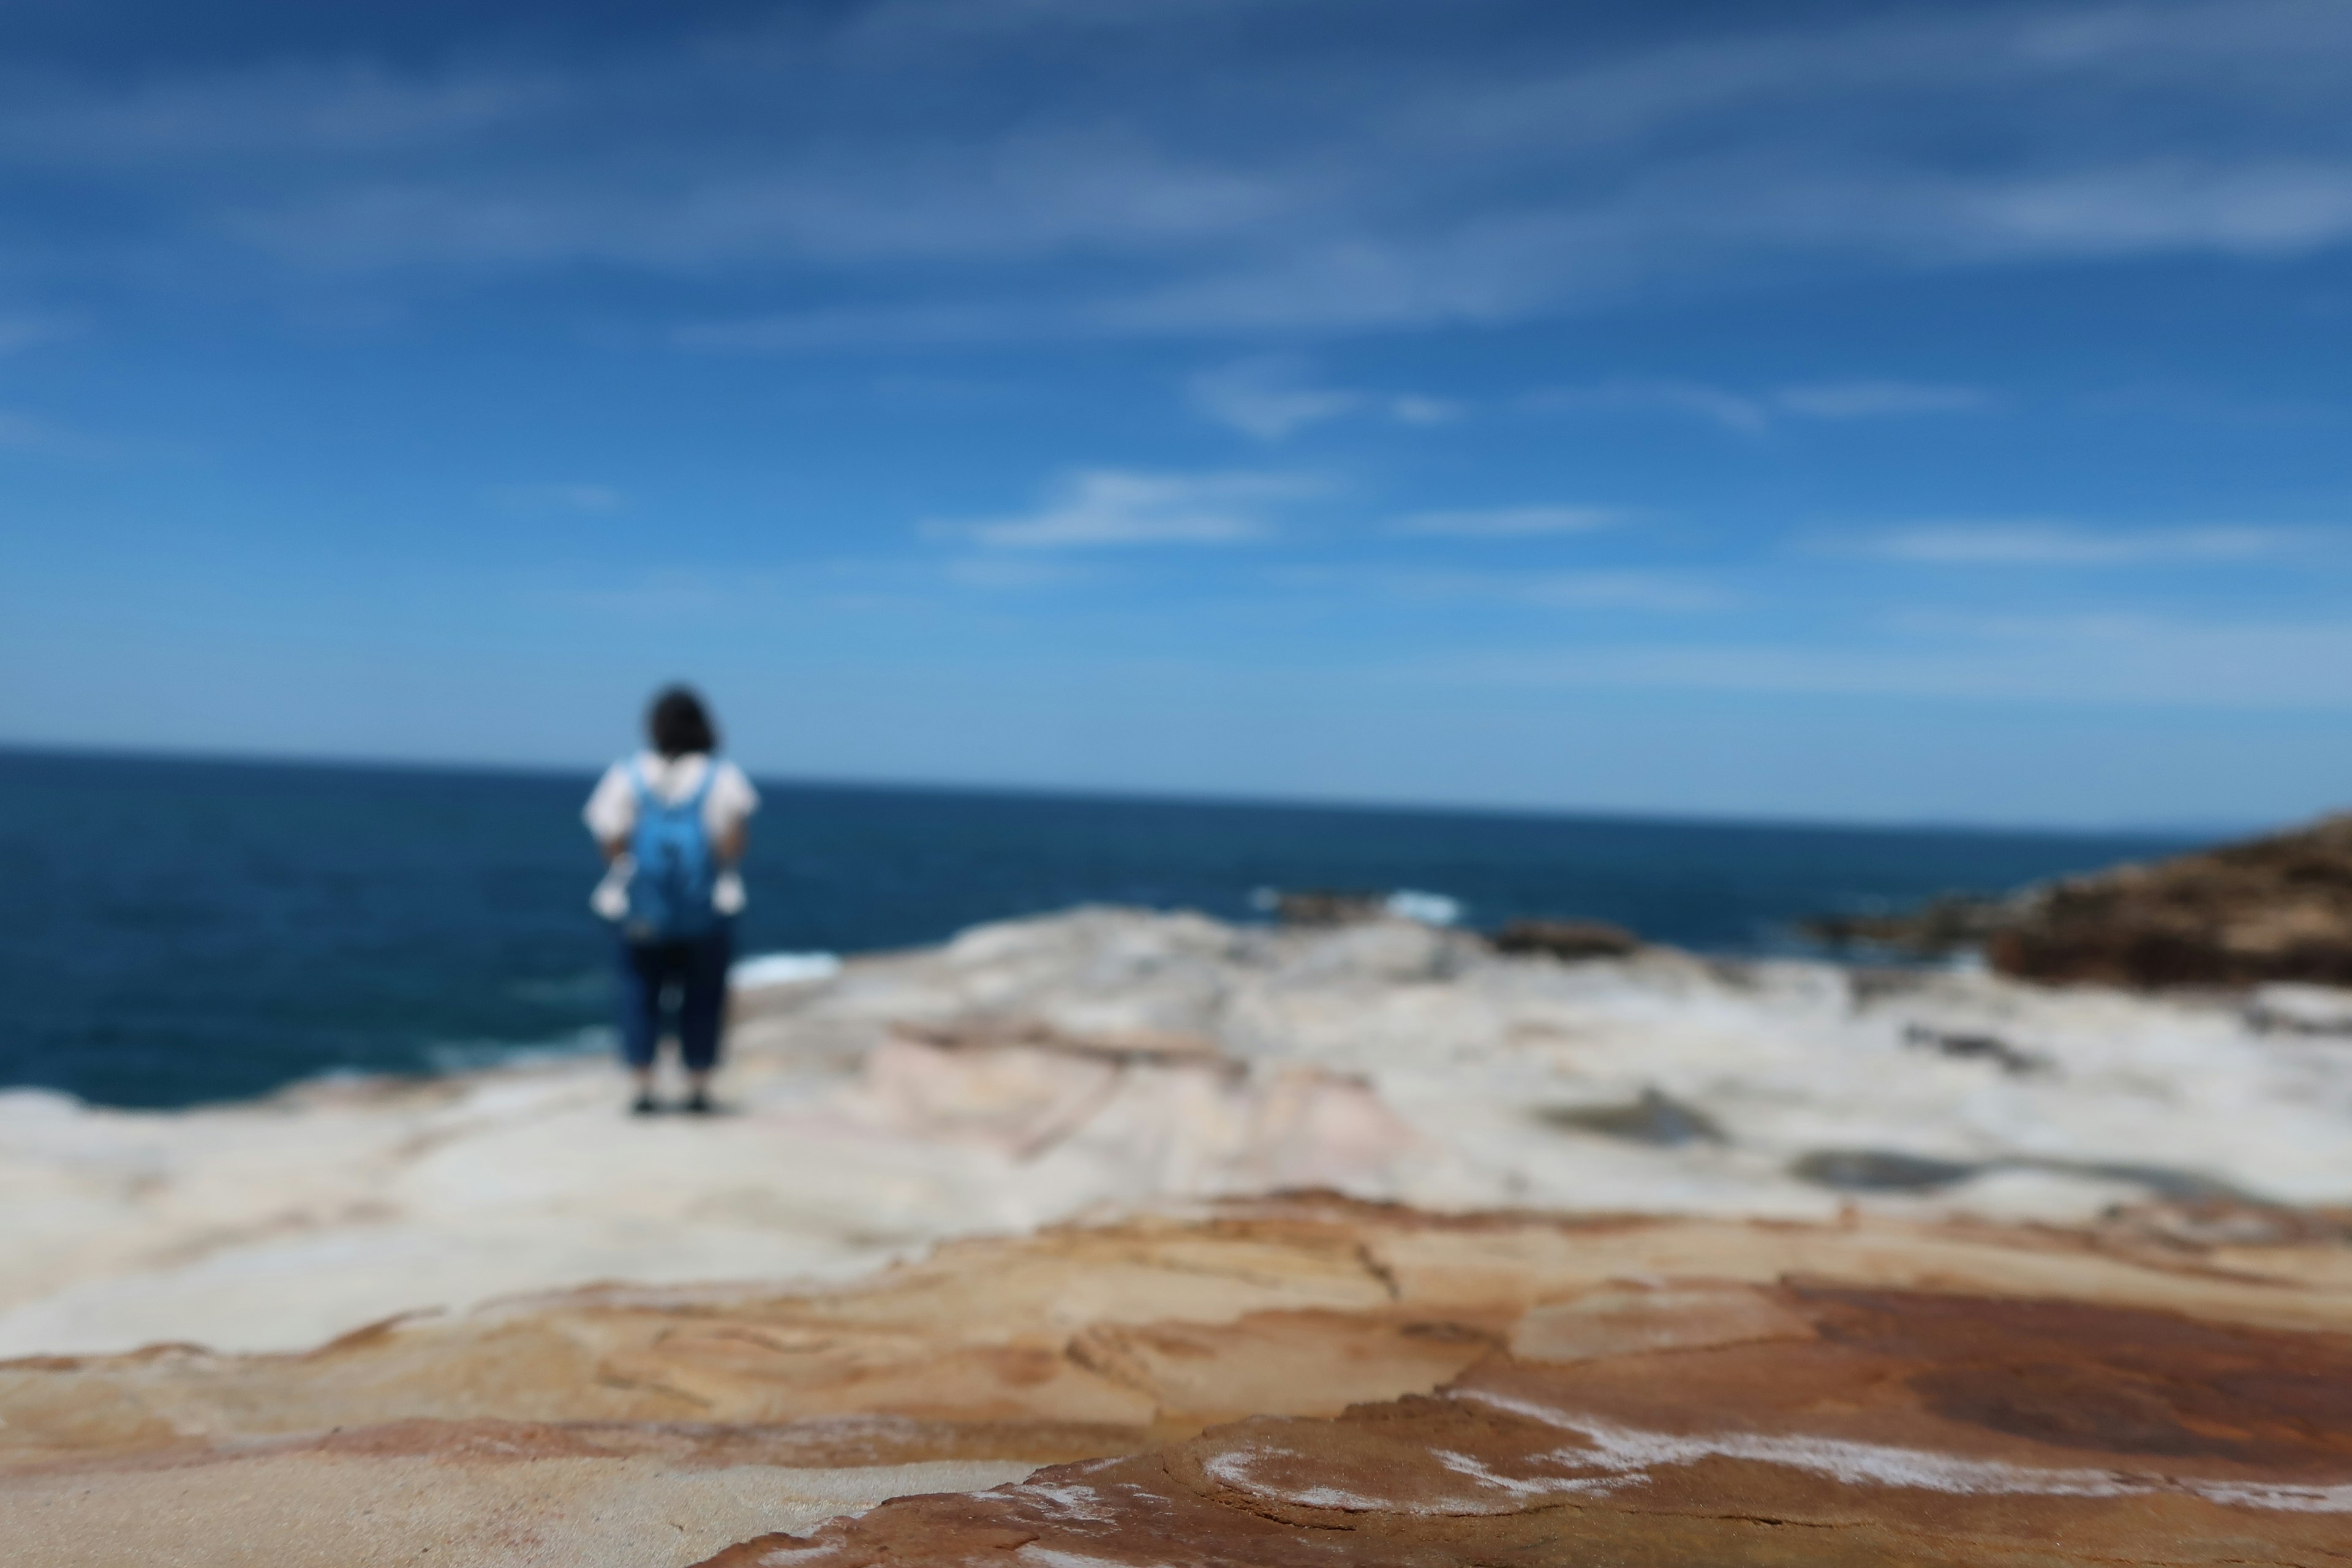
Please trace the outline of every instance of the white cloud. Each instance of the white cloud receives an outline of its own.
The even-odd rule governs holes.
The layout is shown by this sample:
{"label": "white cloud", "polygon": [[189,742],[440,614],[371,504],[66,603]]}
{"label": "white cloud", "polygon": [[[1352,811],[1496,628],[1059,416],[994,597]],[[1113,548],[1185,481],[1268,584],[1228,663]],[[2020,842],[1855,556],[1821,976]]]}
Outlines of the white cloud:
{"label": "white cloud", "polygon": [[1397,423],[1418,426],[1433,426],[1455,422],[1468,416],[1468,406],[1460,401],[1414,395],[1400,395],[1388,399],[1388,413]]}
{"label": "white cloud", "polygon": [[2021,521],[1936,523],[1895,530],[1852,542],[1853,552],[1892,561],[1946,565],[2088,566],[2170,563],[2184,563],[2265,559],[2307,549],[2325,536],[2309,530],[2236,526],[2131,531],[2102,531],[2063,521]]}
{"label": "white cloud", "polygon": [[12,354],[40,344],[70,335],[74,329],[73,324],[60,317],[27,315],[0,315],[0,355]]}
{"label": "white cloud", "polygon": [[[2128,5],[1994,5],[1862,12],[1833,22],[1745,17],[1612,44],[1567,22],[1515,28],[1507,47],[1428,7],[1393,6],[1338,71],[1312,26],[1267,27],[1253,4],[1134,5],[1124,15],[1059,0],[1014,5],[880,5],[822,27],[790,19],[643,34],[636,47],[541,60],[527,46],[435,50],[433,65],[315,60],[114,73],[0,68],[0,165],[34,178],[79,180],[127,220],[25,254],[80,277],[95,247],[147,246],[205,266],[488,275],[592,263],[694,280],[729,274],[744,317],[679,329],[701,346],[800,351],[813,344],[1071,334],[1333,331],[1526,320],[1635,291],[1822,264],[1843,271],[2167,255],[2294,256],[2352,240],[2352,139],[2339,110],[2352,80],[2352,20],[2340,0],[2147,0]],[[1796,405],[1732,393],[1693,409],[1738,428],[1768,417],[1933,411],[1922,401],[1795,388]],[[1325,416],[1271,407],[1242,417],[1290,430]],[[1381,0],[1295,7],[1351,19]]]}
{"label": "white cloud", "polygon": [[1671,573],[1619,570],[1599,571],[1512,573],[1430,572],[1390,574],[1382,580],[1392,592],[1421,598],[1474,598],[1559,609],[1622,609],[1657,613],[1684,614],[1721,608],[1729,602],[1722,591],[1702,581]]}
{"label": "white cloud", "polygon": [[1264,441],[1282,440],[1298,428],[1355,412],[1366,402],[1362,394],[1307,384],[1303,362],[1287,356],[1265,356],[1244,360],[1194,375],[1187,385],[1192,405],[1205,416]]}
{"label": "white cloud", "polygon": [[1945,634],[1828,647],[1768,643],[1586,647],[1549,655],[1516,654],[1447,661],[1428,667],[1433,675],[1483,682],[1612,688],[1682,689],[1748,693],[2191,707],[2249,710],[2352,709],[2352,623],[2227,624],[2105,616],[2007,619],[1964,628],[1946,623]]}
{"label": "white cloud", "polygon": [[117,450],[115,444],[80,432],[50,420],[16,411],[0,409],[0,449],[52,457],[82,458],[104,456]]}
{"label": "white cloud", "polygon": [[[642,28],[627,48],[559,51],[535,40],[466,38],[406,59],[276,51],[265,62],[81,71],[0,63],[0,173],[74,191],[105,226],[20,224],[8,281],[170,279],[174,295],[254,300],[339,287],[396,305],[530,275],[653,274],[659,289],[618,289],[593,306],[634,318],[596,327],[705,352],[805,353],[842,347],[1149,335],[1280,336],[1513,322],[1720,283],[2146,257],[2306,255],[2352,242],[2352,22],[2341,0],[2186,0],[1894,8],[1782,19],[1769,7],[1607,39],[1537,8],[1505,41],[1401,0],[1284,0],[1285,26],[1266,26],[1263,4],[1139,5],[1115,21],[1089,4],[877,4],[820,26],[794,17]],[[1684,387],[1688,411],[1741,431],[1785,417],[1853,418],[1937,408],[1854,384],[1763,391]],[[1311,399],[1361,396],[1406,425],[1439,417],[1443,400],[1306,386],[1236,418],[1290,432],[1336,416]],[[1374,13],[1340,68],[1299,18]]]}
{"label": "white cloud", "polygon": [[1803,417],[1840,420],[1975,411],[1988,406],[1991,400],[1980,390],[1969,387],[1885,380],[1863,380],[1796,385],[1780,388],[1770,397],[1774,407],[1786,414]]}
{"label": "white cloud", "polygon": [[57,433],[54,427],[31,416],[6,410],[0,410],[0,447],[26,450],[44,449],[53,442]]}
{"label": "white cloud", "polygon": [[613,487],[597,483],[568,482],[510,485],[491,491],[494,500],[511,510],[533,513],[562,511],[600,513],[622,510],[627,504],[626,495]]}
{"label": "white cloud", "polygon": [[1621,509],[1595,506],[1538,505],[1476,510],[1427,510],[1392,520],[1387,529],[1394,534],[1471,538],[1513,538],[1588,532],[1620,525],[1628,515]]}
{"label": "white cloud", "polygon": [[2227,163],[2207,155],[2169,155],[2050,177],[1990,184],[1975,191],[1954,190],[1949,216],[1956,247],[1974,247],[1993,255],[2094,258],[2171,253],[2207,253],[2255,258],[2300,255],[2338,244],[2352,235],[2352,165],[2340,159],[2291,157]]}
{"label": "white cloud", "polygon": [[1079,470],[1057,483],[1046,504],[1035,512],[1010,518],[925,523],[924,531],[935,537],[964,538],[998,550],[1044,550],[1165,544],[1225,546],[1269,538],[1275,530],[1268,514],[1278,503],[1316,493],[1324,488],[1319,481],[1300,475],[1231,472],[1186,475],[1113,469]]}
{"label": "white cloud", "polygon": [[1980,390],[1961,386],[1879,379],[1798,384],[1750,394],[1701,382],[1670,379],[1613,381],[1588,386],[1553,389],[1535,395],[1529,401],[1537,408],[1572,411],[1602,410],[1659,411],[1692,416],[1742,434],[1760,434],[1782,419],[1843,421],[1969,412],[1988,407],[1993,400]]}
{"label": "white cloud", "polygon": [[1425,426],[1451,423],[1467,416],[1467,406],[1455,401],[1416,394],[1383,395],[1314,384],[1307,362],[1293,354],[1249,357],[1195,374],[1186,384],[1192,406],[1207,417],[1264,441],[1278,441],[1308,426],[1355,415],[1382,416],[1399,424]]}
{"label": "white cloud", "polygon": [[1529,401],[1536,407],[1549,410],[1580,411],[1606,410],[1663,411],[1696,416],[1741,433],[1755,434],[1769,426],[1771,416],[1769,408],[1758,399],[1705,384],[1673,380],[1625,380],[1588,386],[1554,389],[1537,394]]}

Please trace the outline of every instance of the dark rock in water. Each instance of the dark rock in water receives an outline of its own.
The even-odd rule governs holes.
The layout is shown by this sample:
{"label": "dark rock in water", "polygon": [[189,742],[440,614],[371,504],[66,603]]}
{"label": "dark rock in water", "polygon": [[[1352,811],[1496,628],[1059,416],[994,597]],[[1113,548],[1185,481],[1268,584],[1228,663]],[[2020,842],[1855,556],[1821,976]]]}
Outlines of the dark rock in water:
{"label": "dark rock in water", "polygon": [[2040,894],[1986,940],[1986,957],[1999,970],[2021,978],[2139,985],[2239,985],[2276,980],[2352,985],[2352,815],[2342,815],[2304,829],[2059,883]]}
{"label": "dark rock in water", "polygon": [[1327,927],[1360,923],[1382,918],[1388,911],[1387,893],[1337,889],[1297,889],[1275,892],[1272,907],[1281,924],[1303,927]]}
{"label": "dark rock in water", "polygon": [[1893,913],[1822,915],[1801,922],[1799,930],[1806,936],[1833,949],[1865,948],[1920,960],[1944,957],[1979,947],[2018,912],[2015,900],[1947,893],[1915,910]]}
{"label": "dark rock in water", "polygon": [[1523,919],[1507,922],[1490,938],[1493,947],[1505,953],[1542,954],[1566,960],[1626,956],[1637,951],[1643,943],[1633,932],[1609,923],[1592,921]]}
{"label": "dark rock in water", "polygon": [[1698,1110],[1684,1105],[1654,1089],[1645,1089],[1638,1100],[1625,1105],[1549,1108],[1537,1112],[1538,1118],[1549,1125],[1567,1131],[1594,1133],[1664,1147],[1680,1146],[1694,1142],[1724,1142],[1724,1135],[1714,1121]]}

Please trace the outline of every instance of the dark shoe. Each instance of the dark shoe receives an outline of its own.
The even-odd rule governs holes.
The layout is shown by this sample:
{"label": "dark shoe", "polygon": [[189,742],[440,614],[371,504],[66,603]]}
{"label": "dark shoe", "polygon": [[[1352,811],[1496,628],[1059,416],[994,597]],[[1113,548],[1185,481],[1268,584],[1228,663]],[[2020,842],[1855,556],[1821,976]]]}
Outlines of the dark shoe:
{"label": "dark shoe", "polygon": [[630,1108],[633,1114],[639,1116],[650,1115],[658,1111],[660,1107],[658,1102],[651,1093],[638,1095]]}
{"label": "dark shoe", "polygon": [[691,1092],[683,1108],[689,1113],[702,1115],[711,1114],[715,1108],[707,1093],[698,1089]]}

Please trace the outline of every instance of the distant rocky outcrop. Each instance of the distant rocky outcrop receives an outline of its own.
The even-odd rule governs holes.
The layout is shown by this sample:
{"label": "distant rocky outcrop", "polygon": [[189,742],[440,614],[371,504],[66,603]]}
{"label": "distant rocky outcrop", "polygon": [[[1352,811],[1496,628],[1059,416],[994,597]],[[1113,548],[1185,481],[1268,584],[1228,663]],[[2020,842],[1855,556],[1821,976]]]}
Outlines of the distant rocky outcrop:
{"label": "distant rocky outcrop", "polygon": [[2352,813],[2301,829],[2054,884],[2031,900],[1985,939],[1987,959],[2003,973],[2034,980],[2100,982],[2137,985],[2246,985],[2273,981],[2352,985]]}
{"label": "distant rocky outcrop", "polygon": [[1881,914],[1822,916],[1803,923],[1804,933],[1832,947],[1926,960],[1975,949],[2000,973],[2032,981],[2152,986],[2242,987],[2280,983],[2352,987],[2352,813],[2305,827],[2144,865],[2131,864],[1997,898],[1948,894],[1911,910]]}
{"label": "distant rocky outcrop", "polygon": [[0,1363],[0,1559],[52,1568],[285,1568],[415,1561],[452,1568],[859,1568],[899,1564],[1118,1565],[1820,1564],[2105,1568],[2232,1563],[2340,1568],[2352,1515],[2352,1283],[2342,1226],[2267,1211],[2129,1210],[2083,1231],[1854,1217],[1824,1225],[1496,1212],[1450,1215],[1296,1194],[948,1245],[925,1260],[850,1287],[603,1287],[379,1324],[304,1354],[227,1356],[188,1346]]}

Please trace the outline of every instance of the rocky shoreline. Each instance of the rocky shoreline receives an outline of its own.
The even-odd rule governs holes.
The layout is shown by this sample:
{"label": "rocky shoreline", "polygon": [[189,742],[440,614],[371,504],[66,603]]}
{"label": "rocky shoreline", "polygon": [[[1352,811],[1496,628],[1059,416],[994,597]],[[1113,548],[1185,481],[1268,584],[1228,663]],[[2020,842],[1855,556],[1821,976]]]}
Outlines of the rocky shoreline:
{"label": "rocky shoreline", "polygon": [[2099,988],[2050,990],[1985,974],[1710,962],[1661,948],[1583,962],[1498,953],[1470,935],[1393,921],[1305,931],[1226,926],[1195,916],[1098,910],[977,929],[940,949],[857,960],[829,979],[745,994],[721,1118],[622,1121],[614,1072],[602,1059],[546,1060],[441,1080],[313,1083],[264,1102],[162,1115],[105,1111],[40,1093],[0,1095],[1,1353],[111,1351],[167,1339],[255,1352],[311,1345],[391,1313],[606,1279],[850,1278],[961,1234],[1008,1234],[1127,1204],[1318,1187],[1437,1210],[1505,1206],[1827,1220],[1852,1205],[1890,1214],[2081,1223],[2113,1205],[2163,1199],[2293,1207],[2352,1199],[2352,1053],[2326,1026],[2281,1027],[2302,992],[2153,997]]}
{"label": "rocky shoreline", "polygon": [[436,1081],[313,1083],[258,1104],[141,1116],[21,1092],[0,1103],[0,1507],[42,1563],[944,1563],[1009,1552],[1025,1568],[1187,1563],[1787,1562],[1958,1563],[2341,1563],[2352,1480],[2352,1045],[2331,1024],[2343,994],[2308,987],[2156,995],[1972,973],[1709,961],[1656,947],[1572,960],[1391,918],[1285,931],[1115,909],[1005,923],[740,996],[727,1116],[630,1121],[604,1062],[541,1061]]}
{"label": "rocky shoreline", "polygon": [[1895,914],[1823,916],[1806,923],[1807,933],[1834,949],[1884,952],[1916,961],[1976,951],[1998,972],[2029,981],[2152,988],[2242,987],[2268,983],[2352,986],[2352,814],[2147,865],[2127,865],[1992,899],[1954,894]]}

